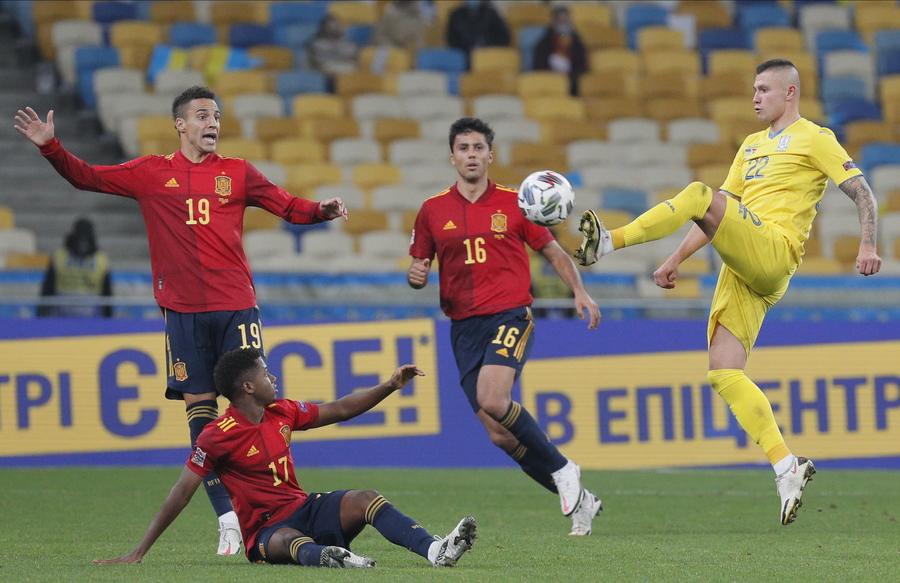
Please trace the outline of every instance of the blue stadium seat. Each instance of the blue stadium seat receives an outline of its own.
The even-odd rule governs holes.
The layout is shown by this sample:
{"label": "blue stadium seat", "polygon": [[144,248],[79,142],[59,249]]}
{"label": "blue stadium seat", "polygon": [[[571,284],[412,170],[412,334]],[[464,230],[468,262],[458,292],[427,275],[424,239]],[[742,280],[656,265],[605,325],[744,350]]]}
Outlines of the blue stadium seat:
{"label": "blue stadium seat", "polygon": [[277,24],[273,26],[273,37],[275,44],[295,49],[303,49],[310,39],[314,37],[319,26],[315,24],[296,23],[287,25]]}
{"label": "blue stadium seat", "polygon": [[869,174],[876,166],[891,164],[900,164],[900,144],[892,143],[871,143],[863,146],[860,151],[860,163],[863,168],[864,173]]}
{"label": "blue stadium seat", "polygon": [[708,55],[715,50],[727,49],[753,50],[752,39],[752,35],[739,28],[707,28],[699,31],[697,48],[701,55],[704,74],[707,70]]}
{"label": "blue stadium seat", "polygon": [[185,48],[189,48],[200,45],[215,44],[217,41],[216,30],[212,25],[199,23],[187,22],[181,22],[170,25],[170,39],[169,44],[179,47]]}
{"label": "blue stadium seat", "polygon": [[299,94],[306,93],[322,93],[327,92],[327,81],[324,75],[317,71],[305,70],[286,70],[278,73],[276,79],[276,92],[285,100],[286,110],[290,110],[293,97]]}
{"label": "blue stadium seat", "polygon": [[887,29],[878,31],[873,35],[872,44],[874,50],[878,53],[891,50],[900,50],[900,29]]}
{"label": "blue stadium seat", "polygon": [[271,27],[253,23],[236,23],[231,26],[229,30],[229,44],[234,47],[239,48],[247,48],[258,45],[269,45],[274,43],[274,35]]}
{"label": "blue stadium seat", "polygon": [[880,105],[865,99],[845,99],[841,100],[824,103],[825,108],[825,112],[829,119],[829,123],[833,126],[838,125],[842,125],[848,122],[858,120],[882,120],[882,114]]}
{"label": "blue stadium seat", "polygon": [[782,6],[775,2],[761,2],[755,1],[741,3],[737,5],[737,23],[740,28],[751,35],[756,29],[764,27],[789,27],[792,25],[790,16]]}
{"label": "blue stadium seat", "polygon": [[270,22],[274,25],[303,24],[318,25],[327,13],[329,8],[329,1],[319,1],[313,2],[305,1],[303,2],[296,2],[272,3],[270,7]]}
{"label": "blue stadium seat", "polygon": [[346,27],[346,36],[355,43],[360,46],[365,46],[369,44],[373,31],[374,27],[371,25],[360,24]]}
{"label": "blue stadium seat", "polygon": [[523,72],[531,71],[533,68],[533,57],[534,49],[546,30],[546,26],[527,26],[519,29],[519,38],[518,42],[519,48],[521,67]]}
{"label": "blue stadium seat", "polygon": [[119,20],[132,20],[141,18],[138,10],[137,3],[129,2],[107,1],[100,1],[94,3],[92,7],[93,20],[100,24],[110,24]]}
{"label": "blue stadium seat", "polygon": [[635,216],[639,215],[648,209],[648,197],[647,193],[641,190],[615,189],[608,189],[603,191],[602,208],[608,210],[620,210],[630,213]]}
{"label": "blue stadium seat", "polygon": [[79,94],[85,106],[92,108],[96,106],[96,99],[93,86],[93,74],[98,69],[106,67],[115,67],[120,66],[120,57],[117,49],[105,46],[82,46],[75,50],[75,65],[77,74]]}
{"label": "blue stadium seat", "polygon": [[416,69],[443,71],[447,73],[464,73],[467,69],[467,62],[466,55],[462,50],[453,48],[430,48],[428,49],[420,49],[416,54]]}
{"label": "blue stadium seat", "polygon": [[851,30],[842,30],[831,29],[818,32],[815,38],[816,53],[819,57],[820,65],[822,64],[822,57],[825,53],[836,50],[854,50],[864,52],[868,52],[868,47],[858,32]]}
{"label": "blue stadium seat", "polygon": [[822,78],[820,85],[820,99],[828,110],[828,103],[850,99],[867,100],[868,98],[867,89],[865,80],[859,77],[851,76],[837,76]]}
{"label": "blue stadium seat", "polygon": [[900,74],[900,49],[879,51],[876,57],[876,69],[878,76],[893,75]]}
{"label": "blue stadium seat", "polygon": [[625,10],[625,27],[628,38],[629,46],[632,50],[636,50],[637,46],[637,33],[639,29],[648,26],[666,26],[668,18],[669,12],[666,8],[655,4],[645,3],[634,3],[628,5]]}

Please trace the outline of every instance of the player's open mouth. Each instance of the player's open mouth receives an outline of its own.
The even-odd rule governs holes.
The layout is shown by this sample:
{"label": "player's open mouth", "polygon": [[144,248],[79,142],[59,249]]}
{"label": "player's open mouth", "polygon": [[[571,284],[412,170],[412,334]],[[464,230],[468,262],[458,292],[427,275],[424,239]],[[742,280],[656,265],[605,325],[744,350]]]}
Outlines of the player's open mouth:
{"label": "player's open mouth", "polygon": [[215,145],[217,138],[216,134],[208,133],[210,134],[204,134],[203,136],[203,140],[209,144],[211,145]]}

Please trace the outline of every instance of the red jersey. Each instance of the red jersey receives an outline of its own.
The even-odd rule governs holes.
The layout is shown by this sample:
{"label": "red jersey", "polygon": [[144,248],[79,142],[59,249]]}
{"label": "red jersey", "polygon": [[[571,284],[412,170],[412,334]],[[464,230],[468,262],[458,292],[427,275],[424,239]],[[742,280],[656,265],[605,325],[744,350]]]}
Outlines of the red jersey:
{"label": "red jersey", "polygon": [[246,206],[259,206],[294,224],[309,224],[328,220],[319,210],[318,203],[293,196],[267,179],[255,168],[244,160],[211,154],[200,163],[192,163],[180,151],[166,156],[150,155],[115,166],[91,166],[68,152],[56,138],[40,148],[41,152],[61,175],[77,189],[125,196],[137,200],[146,225],[155,297],[160,306],[184,313],[243,310],[256,306],[256,295],[249,266],[242,245],[243,217]]}
{"label": "red jersey", "polygon": [[445,314],[452,319],[461,319],[473,316],[492,314],[532,303],[530,265],[525,243],[536,251],[555,239],[551,232],[526,220],[518,207],[516,190],[489,182],[487,189],[476,202],[470,202],[459,193],[456,184],[425,201],[416,218],[410,250],[410,256],[422,259],[437,257],[439,267],[440,305]]}
{"label": "red jersey", "polygon": [[305,430],[318,419],[318,405],[283,399],[278,399],[266,409],[261,423],[255,425],[232,406],[228,407],[222,416],[207,425],[197,438],[195,447],[185,465],[201,477],[215,470],[228,492],[239,521],[246,549],[252,549],[258,532],[263,526],[287,519],[309,496],[297,483],[290,447],[292,430]]}

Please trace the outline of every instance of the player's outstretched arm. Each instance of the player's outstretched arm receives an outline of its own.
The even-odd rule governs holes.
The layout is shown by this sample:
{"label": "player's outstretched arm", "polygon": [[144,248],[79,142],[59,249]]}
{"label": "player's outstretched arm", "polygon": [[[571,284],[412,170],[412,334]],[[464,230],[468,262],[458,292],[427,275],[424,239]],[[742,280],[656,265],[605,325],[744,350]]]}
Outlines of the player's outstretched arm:
{"label": "player's outstretched arm", "polygon": [[344,218],[344,220],[348,220],[348,213],[342,199],[338,198],[327,199],[319,203],[319,208],[323,215],[329,219],[333,219],[339,217],[339,216]]}
{"label": "player's outstretched arm", "polygon": [[26,107],[25,111],[19,110],[15,118],[17,123],[14,128],[34,143],[37,147],[43,146],[54,138],[55,132],[53,119],[54,113],[51,109],[47,115],[47,121],[43,122],[35,111],[31,107]]}
{"label": "player's outstretched arm", "polygon": [[140,563],[143,557],[158,538],[175,519],[187,505],[195,492],[202,482],[202,478],[185,466],[178,481],[172,489],[161,507],[151,522],[143,538],[135,549],[126,555],[112,559],[94,560],[95,563]]}
{"label": "player's outstretched arm", "polygon": [[354,392],[337,400],[320,405],[318,419],[311,427],[319,427],[351,419],[371,409],[395,391],[400,389],[410,382],[415,376],[424,376],[424,373],[411,363],[400,367],[394,372],[389,380],[369,389]]}
{"label": "player's outstretched arm", "polygon": [[877,273],[881,269],[882,260],[877,254],[877,219],[878,211],[876,199],[864,176],[860,175],[842,182],[839,186],[844,193],[856,204],[857,208],[861,231],[859,251],[856,263],[856,267],[859,273],[865,276]]}
{"label": "player's outstretched arm", "polygon": [[588,329],[596,329],[599,324],[601,316],[600,311],[596,303],[586,291],[580,274],[574,262],[567,252],[555,241],[552,241],[539,250],[540,254],[551,264],[559,276],[574,293],[574,302],[579,318],[584,319],[584,312],[587,312],[589,320]]}

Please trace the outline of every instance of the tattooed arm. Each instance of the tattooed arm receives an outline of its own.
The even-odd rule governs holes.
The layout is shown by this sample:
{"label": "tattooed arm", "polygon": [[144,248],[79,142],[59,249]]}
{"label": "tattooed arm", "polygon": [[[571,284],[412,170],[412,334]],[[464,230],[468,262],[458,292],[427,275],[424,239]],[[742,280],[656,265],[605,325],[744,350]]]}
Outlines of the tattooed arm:
{"label": "tattooed arm", "polygon": [[856,266],[859,273],[866,276],[874,274],[880,270],[882,261],[876,252],[877,228],[877,216],[878,212],[876,199],[864,176],[860,175],[846,180],[839,185],[840,189],[856,204],[861,228],[861,237]]}

